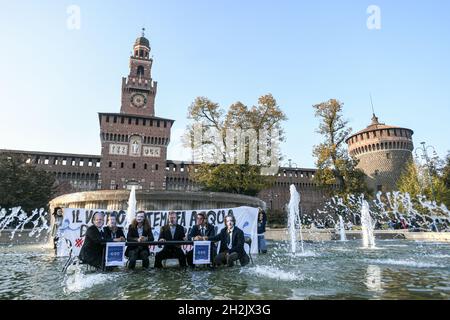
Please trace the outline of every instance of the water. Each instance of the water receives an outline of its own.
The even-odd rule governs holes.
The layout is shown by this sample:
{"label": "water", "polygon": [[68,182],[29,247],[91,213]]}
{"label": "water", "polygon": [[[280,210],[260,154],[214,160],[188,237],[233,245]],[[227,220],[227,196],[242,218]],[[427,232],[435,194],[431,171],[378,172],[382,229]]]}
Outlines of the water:
{"label": "water", "polygon": [[369,204],[364,199],[363,201],[361,213],[362,235],[363,247],[366,248],[370,248],[372,249],[376,247],[375,243],[374,228],[374,224],[371,217],[370,213]]}
{"label": "water", "polygon": [[255,264],[243,268],[237,267],[212,270],[206,269],[180,271],[180,268],[144,271],[138,267],[134,272],[122,269],[107,273],[98,273],[86,272],[82,266],[82,274],[66,274],[60,273],[66,259],[55,257],[51,247],[39,245],[6,247],[0,247],[0,299],[108,299],[222,299],[273,299],[277,300],[296,299],[450,299],[450,246],[446,244],[417,242],[394,240],[377,240],[378,250],[361,250],[360,241],[315,243],[309,244],[305,254],[299,253],[292,255],[289,250],[290,242],[268,242],[269,254],[254,257]]}
{"label": "water", "polygon": [[344,221],[341,215],[339,215],[339,225],[340,239],[341,241],[345,241],[347,240],[346,237]]}
{"label": "water", "polygon": [[299,204],[301,199],[300,195],[296,189],[295,185],[290,185],[290,201],[288,207],[288,229],[291,246],[291,251],[294,255],[297,250],[297,229],[301,230],[300,231],[301,251],[304,252],[304,248],[301,222],[299,210]]}

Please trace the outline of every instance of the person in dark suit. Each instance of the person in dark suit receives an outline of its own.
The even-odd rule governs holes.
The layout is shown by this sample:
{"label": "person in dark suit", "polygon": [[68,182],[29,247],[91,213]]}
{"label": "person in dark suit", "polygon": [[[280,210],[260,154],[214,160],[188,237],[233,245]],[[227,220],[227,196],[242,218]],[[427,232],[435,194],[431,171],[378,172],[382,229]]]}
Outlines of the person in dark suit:
{"label": "person in dark suit", "polygon": [[102,267],[103,261],[103,253],[104,245],[108,240],[104,232],[103,233],[104,216],[102,212],[95,212],[93,216],[93,225],[88,228],[86,232],[84,242],[80,252],[79,257],[82,262],[90,265],[98,269]]}
{"label": "person in dark suit", "polygon": [[[148,220],[145,216],[144,212],[138,212],[135,219],[134,219],[129,227],[127,237],[127,242],[149,242],[154,241],[154,239],[150,224]],[[136,265],[136,261],[140,259],[142,262],[143,268],[148,269],[149,267],[149,257],[150,253],[149,249],[147,245],[139,245],[141,246],[133,245],[128,245],[125,254],[129,258],[128,269],[134,269]]]}
{"label": "person in dark suit", "polygon": [[[163,242],[168,241],[184,241],[186,240],[184,228],[180,225],[176,223],[177,221],[177,216],[175,212],[169,212],[169,223],[161,228],[159,237],[159,241]],[[162,268],[162,260],[169,259],[177,258],[181,267],[186,267],[186,257],[180,245],[164,245],[164,249],[157,253],[156,252],[155,261],[155,268]]]}
{"label": "person in dark suit", "polygon": [[111,214],[110,216],[109,214],[107,226],[103,228],[103,230],[105,234],[107,239],[111,241],[118,242],[125,242],[126,240],[124,233],[123,228],[117,226],[117,217],[115,214]]}
{"label": "person in dark suit", "polygon": [[[213,226],[207,222],[206,212],[199,212],[196,217],[196,224],[191,229],[188,235],[188,241],[198,241],[203,239],[203,237],[215,237],[215,230]],[[193,249],[192,251],[187,252],[186,256],[187,262],[189,266],[194,267],[193,260]],[[211,246],[211,261],[214,261],[214,253],[216,252],[214,243]]]}
{"label": "person in dark suit", "polygon": [[207,237],[203,238],[214,242],[221,241],[219,252],[215,259],[215,264],[219,266],[226,263],[230,267],[234,265],[234,261],[239,260],[242,267],[249,263],[250,259],[244,249],[245,238],[242,230],[235,226],[236,222],[235,217],[231,215],[225,216],[225,221],[226,227],[222,229],[219,234],[211,238]]}

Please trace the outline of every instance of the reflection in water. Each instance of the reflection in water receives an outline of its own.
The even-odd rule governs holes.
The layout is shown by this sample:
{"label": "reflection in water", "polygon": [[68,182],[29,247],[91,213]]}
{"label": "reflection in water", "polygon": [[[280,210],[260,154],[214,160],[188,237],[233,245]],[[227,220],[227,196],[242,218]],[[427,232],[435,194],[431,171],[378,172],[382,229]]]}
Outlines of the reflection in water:
{"label": "reflection in water", "polygon": [[369,291],[374,291],[372,292],[380,293],[383,291],[382,286],[382,272],[379,266],[371,265],[367,266],[366,279],[365,283]]}

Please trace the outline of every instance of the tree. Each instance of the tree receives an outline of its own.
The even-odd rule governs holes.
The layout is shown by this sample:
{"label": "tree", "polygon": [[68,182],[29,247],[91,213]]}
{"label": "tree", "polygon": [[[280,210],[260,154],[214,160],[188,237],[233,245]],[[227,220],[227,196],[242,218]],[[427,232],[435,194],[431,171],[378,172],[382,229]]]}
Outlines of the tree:
{"label": "tree", "polygon": [[403,171],[397,184],[399,191],[410,194],[410,195],[414,202],[418,195],[423,195],[430,200],[434,200],[439,204],[444,203],[448,208],[450,205],[450,190],[447,185],[446,176],[448,170],[448,163],[449,159],[447,157],[447,162],[446,167],[438,166],[444,162],[436,158],[432,166],[433,170],[430,170],[429,165],[421,165],[412,160],[408,162],[408,163]]}
{"label": "tree", "polygon": [[269,173],[273,175],[278,172],[278,163],[281,157],[278,147],[279,142],[284,141],[284,134],[281,128],[281,123],[287,118],[271,94],[259,97],[257,106],[248,107],[241,102],[236,102],[229,107],[228,112],[222,109],[218,103],[213,102],[205,97],[197,97],[189,108],[188,117],[192,122],[187,128],[184,138],[184,145],[192,149],[194,159],[199,159],[202,164],[195,173],[191,173],[192,178],[207,190],[255,195],[270,184],[274,179],[268,177]]}
{"label": "tree", "polygon": [[349,157],[347,150],[344,145],[346,139],[350,134],[352,129],[347,127],[348,121],[343,119],[342,112],[343,104],[334,98],[329,101],[314,105],[315,115],[321,121],[317,132],[324,137],[324,142],[314,147],[313,154],[316,159],[317,172],[314,178],[319,187],[323,188],[328,195],[332,195],[359,194],[363,193],[367,195],[370,193],[366,185],[363,172],[356,168],[358,162],[356,159]]}
{"label": "tree", "polygon": [[55,179],[53,175],[37,168],[31,164],[27,164],[24,156],[9,154],[0,154],[0,206],[7,209],[20,206],[23,210],[29,214],[35,209],[43,208],[48,210],[48,204],[55,192]]}

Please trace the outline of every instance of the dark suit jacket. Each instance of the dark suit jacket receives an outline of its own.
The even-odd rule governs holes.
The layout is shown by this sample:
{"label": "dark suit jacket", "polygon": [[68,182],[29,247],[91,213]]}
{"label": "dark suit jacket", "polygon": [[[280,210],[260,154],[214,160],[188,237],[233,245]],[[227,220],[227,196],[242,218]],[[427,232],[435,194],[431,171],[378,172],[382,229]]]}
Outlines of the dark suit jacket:
{"label": "dark suit jacket", "polygon": [[[130,225],[128,231],[127,238],[127,242],[137,242],[136,238],[139,238],[139,234],[137,228]],[[132,250],[137,248],[141,248],[141,250],[146,250],[149,254],[149,250],[148,246],[140,246],[128,245],[125,254],[128,257],[129,250]],[[143,234],[144,237],[148,237],[148,242],[154,241],[154,237],[151,228],[150,228],[149,232],[144,229]]]}
{"label": "dark suit jacket", "polygon": [[[201,233],[200,228],[198,225],[194,225],[191,229],[188,235],[188,241],[190,241],[197,236],[201,236]],[[207,224],[205,228],[205,236],[209,237],[208,238],[216,236],[215,235],[215,230],[213,225]]]}
{"label": "dark suit jacket", "polygon": [[227,227],[223,228],[219,234],[213,237],[207,239],[214,242],[221,241],[219,252],[225,252],[230,253],[236,252],[240,260],[247,255],[244,249],[245,238],[242,230],[235,226],[233,231],[232,242],[232,248],[228,250],[228,245],[230,241],[230,238],[227,231]]}
{"label": "dark suit jacket", "polygon": [[[184,228],[180,225],[176,224],[176,228],[173,239],[172,237],[169,224],[162,226],[160,231],[159,240],[164,239],[167,241],[184,241],[185,233]],[[163,249],[163,250],[174,251],[179,248],[180,248],[180,246],[170,245],[165,245]]]}
{"label": "dark suit jacket", "polygon": [[[103,230],[105,234],[107,239],[112,240],[114,240],[112,236],[112,233],[109,227],[107,226],[103,228]],[[123,228],[122,227],[118,227],[116,233],[115,238],[119,238],[122,237],[126,238],[124,234]]]}
{"label": "dark suit jacket", "polygon": [[79,257],[83,262],[95,267],[100,268],[102,265],[104,244],[109,241],[108,240],[104,232],[102,236],[101,234],[94,224],[87,229],[84,242],[82,248],[80,252]]}

